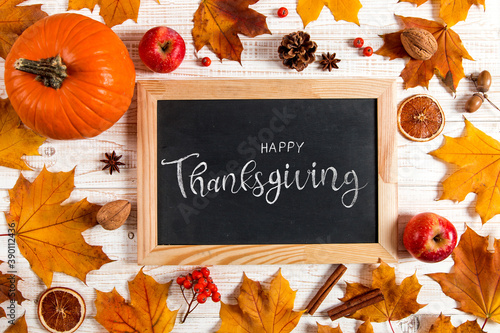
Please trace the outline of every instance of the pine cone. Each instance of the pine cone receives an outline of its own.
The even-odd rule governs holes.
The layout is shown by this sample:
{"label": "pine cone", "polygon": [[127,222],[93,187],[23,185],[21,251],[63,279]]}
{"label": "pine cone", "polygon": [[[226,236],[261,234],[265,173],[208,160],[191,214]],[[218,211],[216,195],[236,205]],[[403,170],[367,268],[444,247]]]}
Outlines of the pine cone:
{"label": "pine cone", "polygon": [[282,59],[284,65],[292,69],[295,69],[300,72],[306,68],[310,63],[314,62],[317,45],[314,41],[310,41],[310,35],[304,31],[299,31],[284,36],[278,50],[280,59]]}

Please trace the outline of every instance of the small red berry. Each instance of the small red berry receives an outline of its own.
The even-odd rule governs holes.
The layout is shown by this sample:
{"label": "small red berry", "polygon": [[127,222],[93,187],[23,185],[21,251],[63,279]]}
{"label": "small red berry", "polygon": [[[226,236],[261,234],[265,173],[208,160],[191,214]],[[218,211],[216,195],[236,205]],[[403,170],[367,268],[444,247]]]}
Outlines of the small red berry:
{"label": "small red berry", "polygon": [[199,270],[195,270],[192,272],[192,276],[194,280],[198,280],[203,277],[203,275],[201,271]]}
{"label": "small red berry", "polygon": [[192,286],[192,282],[189,280],[185,280],[183,283],[183,287],[187,289],[190,289]]}
{"label": "small red berry", "polygon": [[177,284],[182,285],[183,285],[183,283],[186,279],[186,277],[181,275],[182,276],[177,277],[176,282]]}
{"label": "small red berry", "polygon": [[208,285],[208,280],[206,278],[202,277],[198,279],[198,283],[199,283],[205,287]]}
{"label": "small red berry", "polygon": [[190,273],[186,275],[186,280],[191,281],[193,280],[192,274]]}
{"label": "small red berry", "polygon": [[203,292],[205,287],[199,283],[198,283],[194,285],[193,289],[196,293],[200,293]]}
{"label": "small red berry", "polygon": [[210,283],[214,283],[213,280],[213,278],[211,277],[207,277],[207,281]]}
{"label": "small red berry", "polygon": [[202,303],[201,304],[205,303],[207,299],[206,294],[205,296],[202,292],[201,294],[198,294],[197,299],[198,303]]}
{"label": "small red berry", "polygon": [[356,38],[355,38],[353,42],[353,46],[357,48],[361,48],[364,44],[364,40],[360,37]]}
{"label": "small red berry", "polygon": [[365,47],[363,50],[364,57],[365,56],[367,56],[368,57],[373,55],[373,51],[372,47],[368,46],[369,47]]}
{"label": "small red berry", "polygon": [[283,18],[287,16],[288,15],[288,11],[287,8],[283,7],[279,8],[277,13],[278,17]]}
{"label": "small red berry", "polygon": [[210,283],[208,283],[207,288],[211,290],[213,292],[219,291],[218,290],[218,286],[217,288],[216,284]]}
{"label": "small red berry", "polygon": [[211,65],[211,59],[209,57],[206,57],[202,58],[201,62],[203,66],[207,67]]}
{"label": "small red berry", "polygon": [[210,270],[206,267],[201,268],[200,270],[203,275],[203,277],[208,278],[210,274]]}
{"label": "small red berry", "polygon": [[218,292],[214,292],[212,295],[212,301],[215,302],[219,302],[221,299],[221,294]]}
{"label": "small red berry", "polygon": [[203,292],[203,293],[205,296],[210,297],[212,293],[212,291],[208,288],[206,286]]}

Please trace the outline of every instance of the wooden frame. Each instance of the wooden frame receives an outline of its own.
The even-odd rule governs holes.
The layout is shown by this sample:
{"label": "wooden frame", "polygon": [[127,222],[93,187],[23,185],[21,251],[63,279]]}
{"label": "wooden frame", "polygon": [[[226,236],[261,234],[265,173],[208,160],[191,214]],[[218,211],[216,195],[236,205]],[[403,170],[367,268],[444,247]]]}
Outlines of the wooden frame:
{"label": "wooden frame", "polygon": [[[226,79],[197,80],[139,81],[137,85],[138,99],[138,263],[142,265],[164,265],[169,264],[184,265],[251,264],[374,263],[380,258],[386,262],[397,262],[397,219],[398,215],[397,200],[397,129],[395,81],[383,79],[320,79],[286,80],[264,79],[256,80]],[[157,100],[180,99],[190,100],[201,99],[299,99],[338,98],[368,98],[377,99],[378,165],[378,243],[362,244],[290,244],[266,245],[157,245],[157,199],[156,195],[157,173]]]}

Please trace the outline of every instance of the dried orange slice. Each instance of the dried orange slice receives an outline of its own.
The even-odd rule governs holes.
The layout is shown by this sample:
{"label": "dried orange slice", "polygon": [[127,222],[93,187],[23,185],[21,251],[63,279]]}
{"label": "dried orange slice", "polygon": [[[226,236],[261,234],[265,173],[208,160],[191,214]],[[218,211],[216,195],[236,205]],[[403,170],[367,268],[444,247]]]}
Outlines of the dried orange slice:
{"label": "dried orange slice", "polygon": [[68,333],[75,332],[80,326],[85,318],[86,306],[83,297],[72,289],[60,287],[55,287],[47,290],[41,295],[38,304],[38,315],[42,325],[50,332],[55,333]]}
{"label": "dried orange slice", "polygon": [[422,142],[429,141],[438,136],[443,130],[445,122],[445,116],[443,111],[437,100],[428,95],[420,94],[408,98],[399,106],[398,113],[398,127],[402,134],[410,140]]}

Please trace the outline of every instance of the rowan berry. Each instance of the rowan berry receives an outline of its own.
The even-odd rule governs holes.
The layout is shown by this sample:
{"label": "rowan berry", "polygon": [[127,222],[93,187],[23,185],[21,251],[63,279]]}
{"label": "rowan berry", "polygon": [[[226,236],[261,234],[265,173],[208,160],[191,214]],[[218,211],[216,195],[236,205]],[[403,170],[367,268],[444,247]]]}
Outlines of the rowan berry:
{"label": "rowan berry", "polygon": [[194,280],[198,280],[203,277],[203,275],[201,271],[199,270],[195,270],[192,272],[192,276]]}
{"label": "rowan berry", "polygon": [[201,64],[205,67],[207,67],[211,65],[211,59],[208,57],[204,57],[203,59],[202,57]]}
{"label": "rowan berry", "polygon": [[357,48],[361,48],[364,44],[364,40],[360,37],[356,38],[355,38],[353,42],[353,46]]}
{"label": "rowan berry", "polygon": [[193,290],[197,293],[199,293],[203,292],[203,291],[205,287],[199,283],[198,283],[194,285]]}
{"label": "rowan berry", "polygon": [[203,292],[203,293],[205,296],[210,297],[212,293],[212,291],[208,288],[206,286]]}
{"label": "rowan berry", "polygon": [[198,279],[198,283],[202,284],[204,288],[205,287],[208,285],[208,280],[206,278],[202,277]]}
{"label": "rowan berry", "polygon": [[217,288],[216,284],[212,283],[208,283],[207,288],[211,290],[213,292],[214,292],[218,291],[218,286]]}
{"label": "rowan berry", "polygon": [[187,289],[190,289],[192,286],[192,282],[189,280],[185,280],[183,283],[183,287]]}
{"label": "rowan berry", "polygon": [[288,14],[288,9],[284,7],[280,7],[282,8],[279,8],[277,13],[278,17],[283,18],[287,16]]}
{"label": "rowan berry", "polygon": [[365,56],[367,56],[368,57],[373,55],[373,48],[369,46],[367,48],[366,46],[363,50],[364,57]]}
{"label": "rowan berry", "polygon": [[205,294],[201,293],[202,294],[198,294],[197,299],[198,303],[201,303],[202,304],[206,302],[207,298],[207,296]]}
{"label": "rowan berry", "polygon": [[213,293],[211,297],[212,297],[212,301],[215,302],[219,302],[221,299],[221,294],[218,292],[214,292],[216,293]]}
{"label": "rowan berry", "polygon": [[208,278],[210,274],[210,270],[206,267],[204,267],[200,269],[201,273],[202,273],[203,277]]}
{"label": "rowan berry", "polygon": [[177,284],[182,285],[183,285],[183,283],[186,279],[186,277],[182,275],[178,277],[177,276],[176,282]]}

